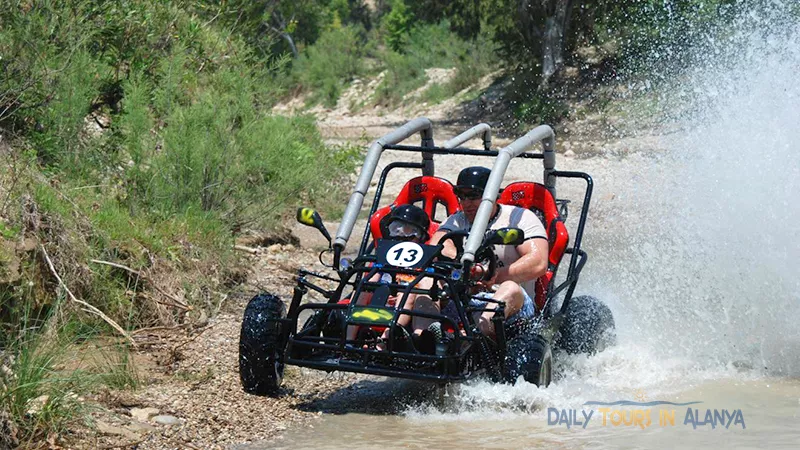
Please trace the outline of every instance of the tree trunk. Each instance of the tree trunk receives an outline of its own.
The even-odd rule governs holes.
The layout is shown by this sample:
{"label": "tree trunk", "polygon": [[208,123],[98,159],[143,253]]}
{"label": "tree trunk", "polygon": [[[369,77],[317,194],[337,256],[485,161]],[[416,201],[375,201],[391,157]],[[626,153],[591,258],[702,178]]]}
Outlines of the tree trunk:
{"label": "tree trunk", "polygon": [[545,86],[553,75],[562,68],[564,61],[565,37],[567,32],[573,0],[520,0],[517,9],[519,16],[518,29],[521,34],[527,50],[538,57],[541,70],[541,85]]}
{"label": "tree trunk", "polygon": [[272,15],[272,19],[277,23],[273,25],[269,25],[273,32],[277,34],[286,41],[289,46],[292,53],[294,59],[296,59],[300,56],[297,48],[290,34],[286,31],[287,27],[287,22],[281,13],[275,10]]}
{"label": "tree trunk", "polygon": [[290,34],[282,31],[281,35],[287,42],[292,52],[294,60],[295,59],[299,58],[299,53],[297,48]]}
{"label": "tree trunk", "polygon": [[570,12],[572,4],[572,0],[548,0],[546,8],[548,12],[544,22],[544,29],[542,35],[541,64],[542,62],[542,85],[546,85],[549,81],[550,77],[562,68],[564,63],[564,56],[565,38],[569,23]]}

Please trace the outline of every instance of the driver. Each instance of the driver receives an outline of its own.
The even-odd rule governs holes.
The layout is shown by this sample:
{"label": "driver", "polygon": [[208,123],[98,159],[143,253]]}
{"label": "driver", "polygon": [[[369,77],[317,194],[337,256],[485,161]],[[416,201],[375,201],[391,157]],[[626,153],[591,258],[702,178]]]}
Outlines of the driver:
{"label": "driver", "polygon": [[[522,317],[533,316],[535,311],[533,302],[528,292],[534,292],[536,279],[545,274],[547,269],[549,248],[546,231],[538,217],[530,210],[519,207],[494,203],[487,230],[509,227],[519,228],[524,231],[525,241],[518,246],[498,245],[493,248],[498,260],[496,271],[491,278],[480,283],[486,291],[479,294],[475,297],[491,298],[504,302],[506,323],[510,325]],[[455,190],[462,210],[448,217],[431,239],[431,244],[437,244],[448,231],[469,231],[474,220],[491,171],[484,167],[475,166],[463,169],[459,174]],[[477,323],[482,332],[488,335],[495,335],[491,319],[497,304],[475,300],[473,306],[490,309],[482,313]],[[457,251],[452,241],[448,239],[444,244],[443,255],[456,258]],[[442,313],[449,316],[457,317],[454,306],[450,301]],[[478,264],[475,270],[479,272],[484,269]]]}

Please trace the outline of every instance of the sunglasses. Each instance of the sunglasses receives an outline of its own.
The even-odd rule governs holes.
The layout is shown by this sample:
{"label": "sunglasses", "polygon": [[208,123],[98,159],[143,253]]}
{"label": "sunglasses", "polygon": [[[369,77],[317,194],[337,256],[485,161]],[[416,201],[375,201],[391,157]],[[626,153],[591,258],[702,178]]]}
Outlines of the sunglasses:
{"label": "sunglasses", "polygon": [[476,200],[481,198],[484,192],[480,190],[456,190],[456,196],[461,200]]}

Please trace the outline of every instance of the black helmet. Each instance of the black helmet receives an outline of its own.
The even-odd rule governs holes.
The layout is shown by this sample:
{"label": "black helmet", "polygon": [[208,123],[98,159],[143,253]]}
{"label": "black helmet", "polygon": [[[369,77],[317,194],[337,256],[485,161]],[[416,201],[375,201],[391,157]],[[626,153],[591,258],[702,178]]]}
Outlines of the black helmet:
{"label": "black helmet", "polygon": [[384,237],[395,239],[417,239],[424,242],[429,238],[427,231],[430,223],[428,216],[424,210],[414,205],[408,204],[396,206],[382,221],[382,233]]}
{"label": "black helmet", "polygon": [[491,170],[487,168],[479,166],[473,166],[462,169],[458,176],[456,188],[459,189],[475,189],[483,191],[485,188],[488,181]]}

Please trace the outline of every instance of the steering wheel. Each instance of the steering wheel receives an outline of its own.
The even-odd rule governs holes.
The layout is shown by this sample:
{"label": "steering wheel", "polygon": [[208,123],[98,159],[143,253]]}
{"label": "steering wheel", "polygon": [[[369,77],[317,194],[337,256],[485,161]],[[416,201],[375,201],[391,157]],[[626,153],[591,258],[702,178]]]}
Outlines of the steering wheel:
{"label": "steering wheel", "polygon": [[[494,276],[497,268],[498,259],[492,245],[488,246],[482,246],[475,255],[475,262],[480,264],[485,268],[485,272],[482,276],[480,281],[489,280]],[[440,258],[453,261],[459,261],[464,251],[464,238],[469,235],[469,231],[463,230],[448,231],[439,242],[442,246],[444,242],[448,240],[452,241],[457,251],[456,257],[452,259],[440,254]]]}

